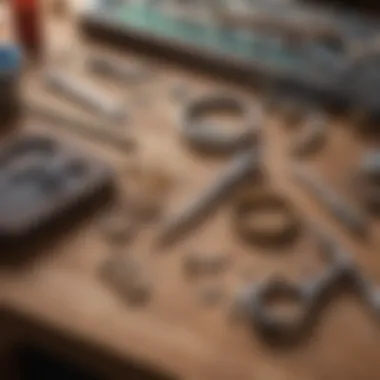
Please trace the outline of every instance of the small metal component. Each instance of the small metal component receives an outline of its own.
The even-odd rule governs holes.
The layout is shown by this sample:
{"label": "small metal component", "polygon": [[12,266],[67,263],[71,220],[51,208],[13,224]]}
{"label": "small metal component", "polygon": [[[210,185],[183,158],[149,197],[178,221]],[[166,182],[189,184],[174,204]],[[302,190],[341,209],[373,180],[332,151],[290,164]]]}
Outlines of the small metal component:
{"label": "small metal component", "polygon": [[125,62],[115,60],[110,57],[106,58],[102,55],[92,55],[87,58],[86,64],[86,68],[91,72],[109,79],[115,80],[119,83],[132,84],[136,84],[149,79],[149,74],[146,70],[136,66],[134,67],[126,65]]}
{"label": "small metal component", "polygon": [[[253,107],[245,103],[240,99],[224,95],[215,94],[210,96],[200,98],[190,102],[185,106],[182,124],[182,131],[184,136],[189,143],[196,148],[203,151],[219,152],[223,153],[236,152],[257,142],[261,125],[261,112],[257,107]],[[225,110],[225,109],[239,112],[243,118],[243,128],[232,134],[222,133],[218,127],[209,123],[202,122],[202,116],[207,112],[215,110]]]}
{"label": "small metal component", "polygon": [[300,185],[317,199],[320,203],[324,205],[331,215],[346,228],[354,234],[361,237],[367,233],[368,225],[367,221],[364,215],[357,210],[343,198],[341,194],[335,192],[335,190],[327,185],[323,180],[309,170],[299,165],[293,167],[293,177]]}
{"label": "small metal component", "polygon": [[223,271],[227,266],[229,262],[229,256],[224,254],[205,254],[203,255],[199,253],[191,253],[185,257],[184,264],[184,270],[187,275],[192,277],[201,275],[206,274],[210,274],[214,275],[219,273]]}
{"label": "small metal component", "polygon": [[[299,232],[300,224],[299,219],[290,204],[284,199],[275,193],[257,192],[253,190],[246,193],[237,199],[234,209],[233,222],[238,235],[242,237],[244,240],[254,244],[267,245],[276,245],[285,243],[294,240]],[[268,213],[273,213],[281,217],[281,225],[275,222],[275,226],[269,226],[265,223],[260,222],[260,217]],[[258,222],[253,224],[253,217],[256,217]]]}
{"label": "small metal component", "polygon": [[253,179],[257,180],[260,179],[262,172],[262,164],[260,155],[258,151],[254,152],[248,151],[238,155],[227,168],[218,177],[216,181],[202,192],[196,199],[191,201],[189,205],[185,206],[182,211],[167,222],[160,233],[159,240],[161,244],[168,244],[179,238],[185,233],[189,233],[190,230],[201,223],[203,219],[211,213],[239,186],[245,182]]}
{"label": "small metal component", "polygon": [[70,74],[68,72],[55,70],[45,73],[44,78],[44,82],[47,88],[71,101],[76,105],[80,105],[89,111],[116,122],[120,122],[125,120],[126,114],[121,104],[114,101],[103,95],[102,90],[93,86],[86,82],[83,82],[80,78]]}
{"label": "small metal component", "polygon": [[150,299],[152,295],[152,285],[147,281],[146,277],[143,273],[141,266],[134,260],[130,258],[112,257],[103,264],[100,269],[100,274],[101,278],[126,300],[129,304],[138,305],[146,304]]}
{"label": "small metal component", "polygon": [[124,153],[130,153],[136,146],[136,140],[129,136],[124,136],[116,131],[101,123],[92,123],[86,120],[72,117],[60,110],[51,106],[39,104],[34,102],[27,102],[26,107],[27,112],[38,117],[48,121],[52,127],[61,127],[83,135],[87,138],[94,139],[103,143],[108,144]]}

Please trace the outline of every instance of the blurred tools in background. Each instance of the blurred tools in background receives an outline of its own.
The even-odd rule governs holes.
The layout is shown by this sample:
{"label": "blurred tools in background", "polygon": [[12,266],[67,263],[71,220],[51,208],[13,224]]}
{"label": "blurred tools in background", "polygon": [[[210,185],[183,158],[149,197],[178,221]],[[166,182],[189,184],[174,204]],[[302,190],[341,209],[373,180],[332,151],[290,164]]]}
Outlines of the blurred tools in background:
{"label": "blurred tools in background", "polygon": [[[3,143],[0,156],[0,240],[22,243],[38,229],[46,229],[69,210],[83,209],[86,203],[99,197],[102,205],[106,203],[105,193],[112,195],[112,212],[101,226],[100,239],[117,257],[109,255],[99,263],[100,278],[129,305],[144,306],[153,296],[154,278],[145,275],[148,259],[125,257],[131,247],[146,230],[153,250],[166,249],[190,236],[192,232],[203,227],[203,222],[225,203],[229,220],[228,231],[234,231],[240,248],[276,250],[296,241],[308,223],[282,189],[271,181],[272,172],[267,162],[272,147],[271,124],[265,117],[262,105],[266,101],[248,91],[238,96],[227,86],[225,91],[211,92],[213,85],[206,84],[204,94],[197,96],[183,78],[180,86],[172,87],[169,68],[161,81],[141,64],[131,65],[127,57],[121,55],[115,60],[111,54],[94,52],[91,44],[75,57],[82,65],[82,72],[69,64],[63,69],[46,60],[42,75],[35,75],[36,88],[52,102],[34,99],[35,93],[25,99],[25,117],[46,126],[53,135],[60,129],[103,148],[112,146],[109,165],[73,151],[58,133],[55,137],[25,136],[25,130],[11,143]],[[193,66],[201,66],[216,74],[221,72],[248,85],[268,78],[279,105],[280,111],[272,109],[267,111],[283,117],[281,121],[291,127],[301,126],[301,130],[288,139],[284,156],[275,156],[278,162],[284,161],[290,168],[288,177],[315,198],[331,217],[352,235],[370,240],[370,217],[365,213],[379,208],[380,159],[378,149],[364,152],[350,172],[358,183],[351,186],[359,201],[358,208],[341,194],[311,166],[300,166],[298,162],[321,154],[332,133],[325,106],[335,104],[351,107],[358,105],[370,116],[380,116],[379,65],[370,74],[365,57],[379,52],[368,48],[356,61],[351,53],[363,41],[356,30],[367,26],[371,36],[380,29],[358,16],[349,25],[347,16],[332,15],[323,22],[312,21],[310,12],[296,23],[282,15],[251,14],[212,8],[211,22],[199,24],[177,19],[157,3],[117,1],[101,3],[82,17],[82,30],[88,35],[98,37],[103,33],[131,47],[153,46],[161,58],[179,57]],[[376,309],[377,292],[364,279],[338,243],[320,237],[318,241],[327,260],[325,271],[296,285],[281,277],[242,285],[244,311],[250,325],[255,326],[266,339],[290,342],[314,324],[326,300],[336,287],[349,284],[372,309]],[[27,57],[39,64],[44,50],[40,3],[35,0],[14,0],[11,6],[19,46],[9,42],[0,44],[0,125],[16,120],[21,103],[19,87],[22,65],[22,48]],[[216,304],[226,296],[222,277],[226,272],[235,270],[228,255],[210,255],[197,248],[181,262],[186,279],[220,278],[218,283],[201,284],[203,304]],[[167,170],[173,160],[190,182],[194,179],[187,170],[192,160],[197,161],[199,169],[212,168],[202,178],[211,178],[200,193],[191,195],[188,204],[178,210],[169,210],[169,199],[174,193],[177,177]],[[268,310],[266,300],[276,298],[297,299],[303,308],[295,319],[282,318]],[[232,133],[225,133],[220,124],[207,121],[210,113],[234,112],[238,119]],[[158,88],[142,110],[124,94],[147,98],[147,90]],[[147,141],[154,141],[160,153],[146,163],[145,156],[153,150]],[[83,117],[72,116],[62,104],[82,112]],[[219,173],[215,163],[227,158]],[[130,116],[134,111],[141,118],[136,120]],[[94,149],[102,162],[105,157]],[[116,91],[107,93],[108,85]]]}

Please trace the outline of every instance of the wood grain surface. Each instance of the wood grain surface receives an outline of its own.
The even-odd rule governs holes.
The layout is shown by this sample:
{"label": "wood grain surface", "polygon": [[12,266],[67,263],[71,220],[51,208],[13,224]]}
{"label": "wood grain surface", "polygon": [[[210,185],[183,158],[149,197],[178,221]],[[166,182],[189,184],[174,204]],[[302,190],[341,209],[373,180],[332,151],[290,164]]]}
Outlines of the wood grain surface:
{"label": "wood grain surface", "polygon": [[[130,360],[185,380],[358,380],[376,380],[380,378],[380,325],[349,292],[339,297],[326,309],[312,337],[299,346],[281,350],[265,345],[249,326],[230,320],[230,307],[235,293],[249,278],[260,280],[274,273],[280,273],[296,280],[306,277],[318,270],[318,256],[313,239],[305,232],[295,246],[271,252],[246,245],[235,236],[231,224],[231,203],[226,203],[201,226],[175,246],[160,251],[154,243],[161,223],[144,224],[134,242],[119,250],[110,246],[100,228],[101,214],[77,227],[42,254],[22,267],[14,269],[1,268],[0,295],[9,325],[13,326],[16,340],[30,340],[36,344],[44,344],[97,368],[105,366],[110,374],[116,368],[109,357],[121,362]],[[241,96],[253,105],[266,103],[259,95],[243,92],[232,84],[195,73],[182,71],[165,63],[109,50],[81,40],[75,31],[75,22],[54,19],[50,14],[46,19],[47,52],[45,62],[29,68],[23,81],[24,98],[60,107],[65,112],[78,115],[81,111],[49,95],[41,84],[41,72],[48,66],[59,66],[93,80],[112,96],[124,100],[129,116],[128,122],[117,127],[118,133],[135,137],[138,150],[124,153],[32,117],[25,118],[15,133],[39,132],[57,137],[106,162],[115,170],[117,181],[122,193],[129,187],[126,166],[136,159],[148,165],[157,165],[170,174],[173,184],[165,203],[165,216],[174,213],[211,181],[230,159],[204,156],[188,148],[179,135],[179,117],[183,101],[173,98],[173,87],[184,86],[190,97],[217,90]],[[293,133],[275,113],[267,113],[262,126],[266,176],[268,183],[290,200],[303,219],[333,231],[336,238],[354,257],[360,270],[374,282],[380,281],[379,249],[380,245],[380,224],[372,219],[370,237],[366,243],[356,241],[330,219],[325,210],[291,181],[289,146]],[[348,185],[351,171],[361,151],[376,143],[353,133],[350,122],[331,118],[327,143],[323,150],[304,163],[319,172],[333,186],[354,202]],[[141,307],[129,306],[99,279],[99,268],[105,260],[115,254],[130,256],[142,264],[153,285],[153,297],[148,305]],[[202,252],[224,252],[232,257],[228,270],[210,280],[223,289],[225,296],[222,303],[207,308],[199,301],[199,283],[187,279],[183,271],[183,261],[190,250]],[[92,51],[116,55],[127,63],[146,66],[152,74],[142,84],[126,86],[96,79],[83,70],[85,56]],[[96,121],[94,117],[81,112],[81,116]],[[95,347],[101,354],[90,354]]]}

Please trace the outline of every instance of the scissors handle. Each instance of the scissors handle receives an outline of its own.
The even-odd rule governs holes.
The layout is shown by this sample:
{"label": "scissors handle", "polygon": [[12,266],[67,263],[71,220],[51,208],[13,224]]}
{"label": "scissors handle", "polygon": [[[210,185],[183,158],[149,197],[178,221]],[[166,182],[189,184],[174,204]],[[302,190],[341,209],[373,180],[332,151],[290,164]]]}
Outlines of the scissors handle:
{"label": "scissors handle", "polygon": [[[339,247],[328,240],[324,240],[321,246],[323,255],[326,262],[326,268],[321,274],[302,283],[298,284],[293,283],[283,278],[273,277],[255,286],[251,289],[249,308],[248,312],[253,323],[266,338],[280,340],[284,340],[287,342],[291,339],[297,339],[312,327],[328,299],[335,292],[329,291],[338,287],[341,283],[350,282],[357,277],[357,273],[351,261]],[[278,312],[278,307],[281,302],[296,305],[296,311],[290,317]]]}
{"label": "scissors handle", "polygon": [[[318,287],[312,286],[300,286],[290,282],[283,278],[271,278],[252,289],[250,307],[249,312],[253,322],[262,334],[267,338],[280,340],[298,337],[308,326],[315,308],[314,299],[314,295]],[[295,304],[297,308],[296,312],[291,316],[286,316],[279,312],[274,308],[281,302]]]}

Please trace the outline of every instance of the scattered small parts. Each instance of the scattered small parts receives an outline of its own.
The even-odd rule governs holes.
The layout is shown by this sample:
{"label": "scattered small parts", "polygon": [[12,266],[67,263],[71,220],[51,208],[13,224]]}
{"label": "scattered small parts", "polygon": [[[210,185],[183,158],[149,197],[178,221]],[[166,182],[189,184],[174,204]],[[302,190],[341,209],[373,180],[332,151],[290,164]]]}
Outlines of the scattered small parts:
{"label": "scattered small parts", "polygon": [[122,296],[127,303],[134,305],[144,305],[152,298],[152,286],[142,269],[141,265],[138,262],[131,258],[125,258],[117,256],[119,257],[113,257],[107,260],[100,268],[100,276],[112,289]]}

